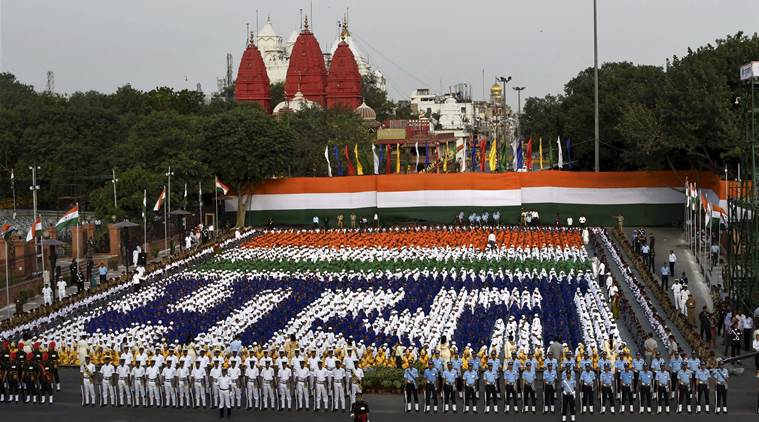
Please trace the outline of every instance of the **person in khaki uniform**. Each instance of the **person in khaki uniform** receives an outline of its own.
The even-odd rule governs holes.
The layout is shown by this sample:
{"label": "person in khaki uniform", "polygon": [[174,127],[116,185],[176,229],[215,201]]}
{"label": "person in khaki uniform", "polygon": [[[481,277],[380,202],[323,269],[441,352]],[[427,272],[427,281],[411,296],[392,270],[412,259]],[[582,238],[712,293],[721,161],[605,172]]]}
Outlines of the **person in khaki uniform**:
{"label": "person in khaki uniform", "polygon": [[696,314],[695,310],[696,304],[695,300],[692,294],[690,294],[686,302],[687,316],[689,323],[692,327],[696,327]]}

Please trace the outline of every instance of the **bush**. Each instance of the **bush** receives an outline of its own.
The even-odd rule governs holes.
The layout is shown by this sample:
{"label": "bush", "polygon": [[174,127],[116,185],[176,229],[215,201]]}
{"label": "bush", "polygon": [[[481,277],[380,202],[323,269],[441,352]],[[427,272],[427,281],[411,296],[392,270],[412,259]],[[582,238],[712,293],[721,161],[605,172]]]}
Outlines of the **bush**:
{"label": "bush", "polygon": [[363,385],[365,389],[375,392],[390,393],[398,393],[403,388],[403,369],[399,368],[377,367],[374,367],[365,369],[365,376],[363,381]]}

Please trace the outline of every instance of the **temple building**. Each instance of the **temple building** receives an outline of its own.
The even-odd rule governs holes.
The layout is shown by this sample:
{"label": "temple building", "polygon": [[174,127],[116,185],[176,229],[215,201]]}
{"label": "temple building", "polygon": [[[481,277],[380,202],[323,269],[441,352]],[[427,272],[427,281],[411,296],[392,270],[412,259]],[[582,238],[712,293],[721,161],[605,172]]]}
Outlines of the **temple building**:
{"label": "temple building", "polygon": [[261,53],[251,38],[242,56],[235,85],[235,99],[239,102],[254,102],[259,103],[266,112],[271,112],[271,106],[270,83]]}

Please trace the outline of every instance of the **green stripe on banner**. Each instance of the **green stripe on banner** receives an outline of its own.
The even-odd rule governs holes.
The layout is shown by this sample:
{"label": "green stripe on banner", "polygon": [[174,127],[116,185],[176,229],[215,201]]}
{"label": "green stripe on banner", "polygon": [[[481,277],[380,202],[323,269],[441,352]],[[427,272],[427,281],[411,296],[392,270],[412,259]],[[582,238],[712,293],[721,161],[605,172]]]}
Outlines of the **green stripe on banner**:
{"label": "green stripe on banner", "polygon": [[[275,225],[311,225],[314,216],[318,216],[322,226],[326,223],[331,227],[337,227],[337,215],[342,213],[344,217],[344,227],[350,227],[350,212],[355,212],[358,223],[363,216],[371,223],[373,215],[377,211],[382,225],[416,222],[428,222],[445,224],[454,223],[459,212],[464,211],[466,218],[473,212],[481,214],[486,211],[491,215],[496,210],[500,211],[502,224],[519,224],[521,207],[410,207],[406,208],[361,208],[350,210],[295,210],[247,211],[246,224],[256,226],[266,225],[271,217]],[[537,210],[543,224],[553,224],[558,214],[563,225],[568,217],[572,217],[577,225],[579,216],[586,216],[589,225],[611,226],[617,224],[617,216],[623,216],[626,226],[673,226],[681,224],[683,216],[683,204],[637,204],[613,205],[558,204],[532,204],[524,209]],[[227,219],[233,221],[235,213],[227,213]]]}

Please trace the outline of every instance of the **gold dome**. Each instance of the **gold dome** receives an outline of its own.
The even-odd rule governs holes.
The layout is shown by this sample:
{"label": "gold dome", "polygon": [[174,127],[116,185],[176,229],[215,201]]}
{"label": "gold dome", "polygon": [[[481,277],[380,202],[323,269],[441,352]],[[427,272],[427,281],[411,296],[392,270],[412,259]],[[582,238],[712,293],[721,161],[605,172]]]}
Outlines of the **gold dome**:
{"label": "gold dome", "polygon": [[491,96],[500,96],[502,93],[502,87],[497,82],[493,84],[490,89]]}

